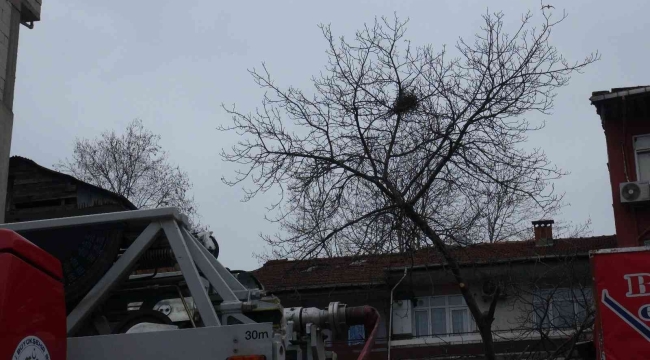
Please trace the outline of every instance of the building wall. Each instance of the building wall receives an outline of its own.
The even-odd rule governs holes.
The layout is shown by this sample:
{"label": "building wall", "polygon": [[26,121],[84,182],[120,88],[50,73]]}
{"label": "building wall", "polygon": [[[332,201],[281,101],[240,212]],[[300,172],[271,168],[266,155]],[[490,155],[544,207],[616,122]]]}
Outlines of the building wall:
{"label": "building wall", "polygon": [[15,156],[10,159],[6,201],[5,222],[16,222],[75,216],[130,210],[134,208],[131,204],[126,203],[124,199],[116,195],[81,182],[69,176],[42,167],[30,160]]}
{"label": "building wall", "polygon": [[616,99],[601,105],[600,113],[605,134],[608,158],[608,164],[617,238],[619,247],[642,246],[644,241],[650,239],[650,234],[645,233],[650,225],[650,207],[646,204],[621,204],[619,187],[622,182],[638,181],[633,138],[638,135],[650,134],[650,120],[643,109],[648,107],[647,97],[626,100]]}
{"label": "building wall", "polygon": [[13,103],[19,33],[21,20],[30,21],[39,20],[40,14],[41,0],[0,0],[0,223],[4,222],[4,215],[9,161],[13,123]]}
{"label": "building wall", "polygon": [[4,85],[10,80],[6,70],[10,61],[11,53],[10,48],[11,36],[12,30],[17,33],[17,30],[12,28],[11,19],[14,7],[10,1],[5,0],[0,3],[0,99],[4,97],[4,90],[6,86],[12,86],[13,84]]}
{"label": "building wall", "polygon": [[[390,320],[390,292],[392,287],[401,277],[401,272],[397,270],[388,285],[341,289],[324,288],[318,289],[289,291],[276,293],[284,307],[300,306],[326,308],[330,301],[340,301],[350,306],[370,305],[377,308],[384,320],[381,324],[382,329],[373,350],[372,359],[385,359],[387,354],[389,328],[412,329],[409,335],[401,331],[393,331],[391,345],[391,358],[396,359],[405,359],[424,358],[428,355],[441,354],[464,356],[471,354],[480,354],[483,350],[481,338],[477,332],[455,335],[415,337],[413,305],[403,312],[396,305],[393,315],[393,324],[389,326]],[[498,278],[506,277],[520,288],[528,284],[531,288],[540,287],[567,287],[572,285],[567,279],[573,276],[580,281],[580,285],[590,287],[588,259],[584,257],[567,262],[510,265],[508,264],[466,270],[465,279],[472,279],[469,287],[482,311],[488,311],[491,299],[482,295],[481,279],[489,277]],[[540,339],[536,334],[526,330],[526,319],[533,320],[532,297],[531,293],[509,291],[497,301],[493,326],[498,352],[505,353],[522,351],[529,345],[539,345]],[[420,271],[411,273],[394,292],[395,303],[410,303],[419,297],[430,296],[455,295],[460,293],[457,286],[453,284],[451,276],[443,270],[433,270],[429,272]],[[349,345],[345,339],[332,342],[332,349],[342,358],[357,356],[361,345]],[[550,331],[549,335],[552,340],[560,341],[566,337],[567,331],[557,332]]]}
{"label": "building wall", "polygon": [[[7,71],[8,65],[15,61],[16,53],[12,54],[10,46],[13,32],[16,43],[18,37],[19,25],[12,28],[12,13],[17,11],[10,0],[0,0],[0,108],[0,210],[0,223],[4,221],[5,197],[5,190],[7,187],[7,179],[13,122],[12,102],[13,98],[13,79],[15,76],[15,65],[13,68],[14,73],[7,77]],[[12,93],[10,97],[5,95],[7,88]]]}
{"label": "building wall", "polygon": [[[119,199],[106,193],[100,192],[95,189],[95,188],[81,184],[77,185],[76,198],[76,202],[77,208],[99,207],[107,205],[123,205]],[[125,210],[129,209],[123,208]]]}
{"label": "building wall", "polygon": [[4,223],[5,212],[6,194],[7,186],[11,143],[11,139],[13,126],[13,113],[3,105],[0,104],[0,223]]}

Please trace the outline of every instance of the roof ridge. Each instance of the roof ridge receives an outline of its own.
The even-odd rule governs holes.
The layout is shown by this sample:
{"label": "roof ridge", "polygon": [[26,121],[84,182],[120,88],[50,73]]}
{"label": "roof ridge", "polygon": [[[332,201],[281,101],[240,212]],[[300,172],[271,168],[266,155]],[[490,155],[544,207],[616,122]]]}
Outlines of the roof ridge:
{"label": "roof ridge", "polygon": [[[334,257],[315,258],[298,260],[280,259],[274,259],[265,262],[262,267],[267,265],[284,264],[296,266],[300,264],[315,264],[325,262],[349,260],[370,259],[402,259],[406,257],[414,257],[432,252],[438,254],[437,250],[431,246],[414,251],[413,253],[392,253],[361,255],[354,256],[350,255]],[[458,245],[450,246],[451,250],[468,249],[476,249],[481,248],[488,250],[492,247],[497,247],[528,244],[535,242],[531,239],[529,240],[507,241],[495,242],[491,243],[485,242],[472,244],[464,246]],[[588,241],[606,239],[616,239],[616,235],[601,235],[582,237],[555,238],[554,241],[570,244],[579,241]]]}
{"label": "roof ridge", "polygon": [[[270,261],[254,271],[255,275],[270,292],[285,289],[301,289],[326,287],[333,288],[350,285],[359,286],[369,283],[385,281],[387,271],[405,267],[437,269],[444,264],[444,259],[429,247],[412,254],[386,254],[370,257],[375,261],[367,261],[361,266],[352,265],[351,256],[328,258],[321,258],[299,261],[280,260]],[[556,239],[554,246],[539,247],[531,240],[476,244],[488,246],[459,246],[454,249],[455,256],[461,266],[472,266],[472,264],[499,264],[514,261],[536,261],[540,259],[561,258],[569,256],[576,256],[584,259],[590,250],[595,250],[616,247],[616,235],[599,235],[579,238],[573,237]],[[331,266],[318,266],[325,263]]]}

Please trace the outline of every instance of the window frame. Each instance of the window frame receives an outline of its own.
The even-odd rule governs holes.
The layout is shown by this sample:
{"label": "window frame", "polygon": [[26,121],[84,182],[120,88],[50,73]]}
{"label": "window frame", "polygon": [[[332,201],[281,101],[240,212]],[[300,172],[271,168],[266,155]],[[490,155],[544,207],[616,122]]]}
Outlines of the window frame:
{"label": "window frame", "polygon": [[635,164],[636,178],[637,181],[650,181],[650,179],[641,179],[640,165],[639,160],[639,153],[650,153],[650,144],[646,147],[641,147],[637,148],[637,140],[641,138],[650,138],[650,134],[642,134],[633,136],[633,141],[632,148],[633,146]]}
{"label": "window frame", "polygon": [[[541,329],[574,329],[579,325],[581,320],[578,318],[581,312],[588,308],[588,306],[594,306],[593,293],[589,304],[581,302],[581,296],[576,295],[576,291],[587,292],[591,292],[593,288],[586,287],[581,289],[569,288],[543,289],[533,294],[533,323],[536,328],[540,326],[540,322],[538,308],[546,307],[548,303],[548,311],[544,314],[546,315],[541,325]],[[562,322],[566,319],[556,316],[555,303],[556,302],[571,302],[573,313],[573,321],[567,326],[562,326],[557,322]],[[546,302],[546,293],[552,291],[550,302]]]}
{"label": "window frame", "polygon": [[[442,295],[418,297],[415,298],[415,304],[413,307],[413,320],[412,325],[414,330],[413,333],[414,337],[438,337],[459,336],[467,334],[476,333],[477,329],[474,319],[464,299],[461,294],[450,294],[448,295]],[[445,334],[433,334],[432,309],[444,309],[445,317]],[[453,327],[453,319],[452,312],[455,310],[465,310],[467,322],[464,331],[455,333]],[[427,333],[423,335],[418,335],[417,318],[416,314],[419,312],[425,312],[427,321]],[[459,305],[450,305],[450,298],[459,296],[462,300]],[[432,299],[444,298],[444,305],[433,305]],[[425,300],[425,305],[419,307],[416,303],[420,300]]]}

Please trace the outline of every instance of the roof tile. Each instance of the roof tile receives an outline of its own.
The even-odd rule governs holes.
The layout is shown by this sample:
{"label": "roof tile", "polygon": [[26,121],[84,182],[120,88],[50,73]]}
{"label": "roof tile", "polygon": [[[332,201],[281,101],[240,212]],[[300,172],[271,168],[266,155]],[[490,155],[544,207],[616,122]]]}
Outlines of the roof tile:
{"label": "roof tile", "polygon": [[[354,286],[386,283],[386,270],[393,268],[414,267],[426,265],[433,267],[443,265],[442,256],[436,251],[428,247],[408,255],[393,254],[362,256],[352,256],[294,261],[285,259],[268,261],[260,268],[253,272],[268,291],[275,291],[329,287]],[[456,246],[451,248],[452,255],[463,265],[482,263],[481,264],[497,262],[533,259],[548,256],[588,255],[588,251],[616,247],[616,237],[613,235],[592,237],[563,239],[555,239],[553,246],[541,247],[536,246],[534,241],[525,241],[490,243],[483,243],[466,246]]]}

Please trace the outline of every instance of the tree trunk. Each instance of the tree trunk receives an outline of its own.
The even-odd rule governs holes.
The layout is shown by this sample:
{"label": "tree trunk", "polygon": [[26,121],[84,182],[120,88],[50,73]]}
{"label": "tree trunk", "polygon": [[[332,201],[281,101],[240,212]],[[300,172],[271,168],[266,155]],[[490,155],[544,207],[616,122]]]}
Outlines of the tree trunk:
{"label": "tree trunk", "polygon": [[485,358],[488,360],[495,360],[496,356],[491,328],[492,319],[488,319],[483,315],[481,320],[482,324],[478,325],[479,322],[477,320],[477,326],[479,326],[479,331],[483,342],[485,354]]}
{"label": "tree trunk", "polygon": [[468,307],[476,322],[484,345],[486,359],[493,360],[496,358],[491,329],[491,325],[493,321],[493,309],[487,313],[483,313],[480,309],[476,300],[470,291],[461,273],[459,264],[456,260],[449,252],[443,241],[434,230],[429,225],[427,221],[419,214],[415,210],[412,206],[402,202],[401,204],[405,213],[423,232],[433,243],[437,251],[441,253],[452,273],[466,302]]}

